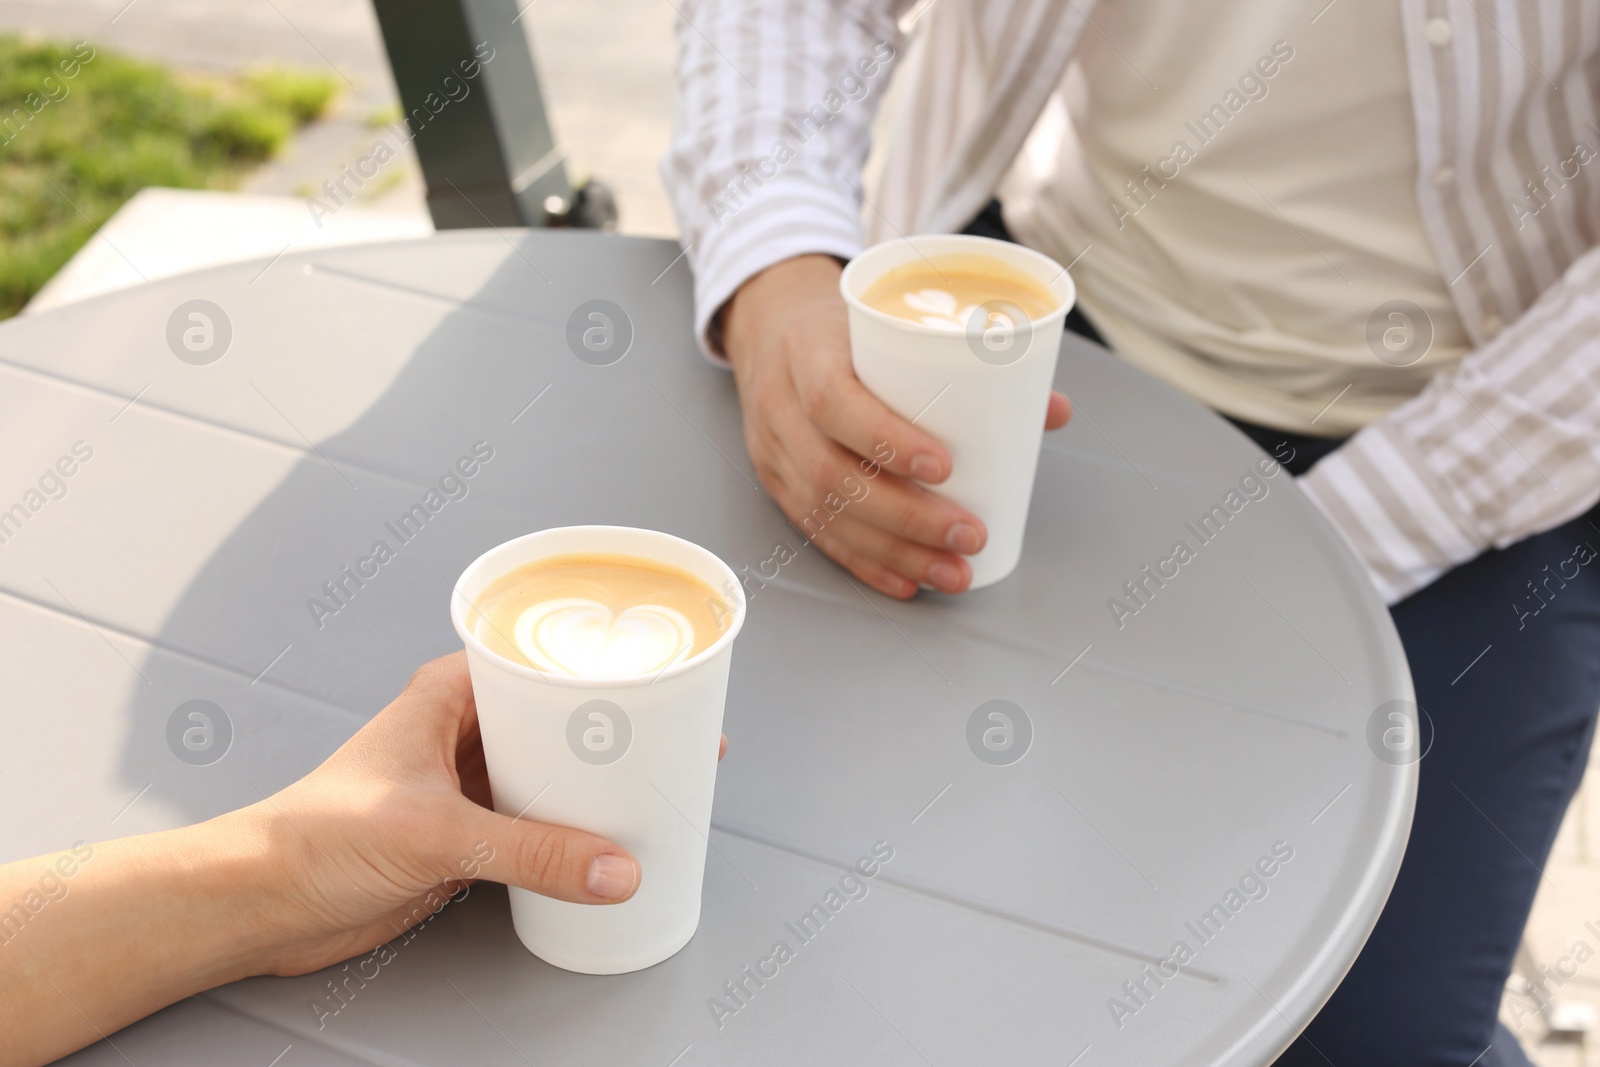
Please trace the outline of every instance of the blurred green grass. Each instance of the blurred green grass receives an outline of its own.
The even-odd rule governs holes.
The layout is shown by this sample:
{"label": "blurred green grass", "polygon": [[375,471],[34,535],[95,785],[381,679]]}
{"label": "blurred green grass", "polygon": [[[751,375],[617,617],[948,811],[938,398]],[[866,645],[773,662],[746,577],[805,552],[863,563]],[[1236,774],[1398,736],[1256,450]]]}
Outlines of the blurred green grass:
{"label": "blurred green grass", "polygon": [[298,126],[323,115],[337,93],[334,79],[323,74],[268,67],[230,78],[190,76],[89,46],[39,43],[0,33],[0,319],[14,315],[129,197],[148,186],[206,189],[230,189],[250,167],[275,155]]}

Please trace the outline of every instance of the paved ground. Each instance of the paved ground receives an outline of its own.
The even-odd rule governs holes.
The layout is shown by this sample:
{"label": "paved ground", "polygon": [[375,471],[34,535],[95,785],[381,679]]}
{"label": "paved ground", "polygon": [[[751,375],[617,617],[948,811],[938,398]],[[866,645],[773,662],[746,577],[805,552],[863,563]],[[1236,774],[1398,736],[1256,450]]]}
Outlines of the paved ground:
{"label": "paved ground", "polygon": [[[1544,979],[1544,1000],[1565,1004],[1565,1010],[1600,1019],[1600,761],[1593,753],[1583,786],[1562,827],[1528,926],[1527,943],[1534,960],[1529,968],[1535,980]],[[1537,1013],[1539,998],[1519,993],[1514,987],[1502,1003],[1502,1017],[1541,1067],[1597,1067],[1600,1063],[1600,1023],[1588,1042],[1552,1036]]]}
{"label": "paved ground", "polygon": [[[264,61],[334,70],[347,89],[329,118],[304,132],[288,152],[245,185],[249,192],[306,195],[370,149],[375,137],[367,120],[396,99],[370,0],[0,0],[0,29],[82,39],[191,69],[233,70]],[[672,6],[663,0],[531,0],[519,22],[532,38],[555,131],[566,152],[570,174],[602,176],[617,192],[624,232],[672,236],[676,229],[654,169],[669,136],[673,57]],[[410,156],[363,193],[362,201],[372,207],[422,212],[422,185]]]}
{"label": "paved ground", "polygon": [[[366,120],[395,97],[369,0],[16,0],[0,0],[0,29],[79,38],[194,69],[229,70],[268,60],[334,69],[349,86],[333,116],[304,133],[284,158],[265,168],[246,185],[253,192],[305,195],[369,149],[373,135]],[[671,236],[676,231],[654,168],[669,138],[673,8],[664,0],[532,0],[521,20],[533,40],[554,125],[574,175],[597,174],[617,190],[624,232]],[[1600,1013],[1600,775],[1592,771],[1564,826],[1529,927],[1533,967],[1551,968],[1545,988],[1570,1011]],[[1600,1067],[1600,1030],[1594,1042],[1552,1040],[1534,999],[1512,991],[1501,1013],[1542,1067]],[[414,162],[408,159],[362,197],[371,206],[422,214],[421,188]]]}

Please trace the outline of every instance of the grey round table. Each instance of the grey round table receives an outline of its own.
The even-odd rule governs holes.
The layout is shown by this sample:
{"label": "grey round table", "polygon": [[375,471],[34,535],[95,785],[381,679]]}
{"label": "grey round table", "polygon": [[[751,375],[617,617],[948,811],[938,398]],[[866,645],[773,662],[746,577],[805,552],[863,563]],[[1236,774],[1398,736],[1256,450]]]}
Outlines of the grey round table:
{"label": "grey round table", "polygon": [[645,972],[604,978],[563,973],[528,954],[513,935],[503,888],[481,884],[377,963],[238,983],[177,1005],[70,1058],[74,1064],[758,1064],[1268,1064],[1307,1022],[1355,958],[1395,877],[1410,823],[1417,768],[1382,745],[1387,702],[1411,698],[1409,675],[1390,619],[1352,558],[1283,471],[1261,477],[1262,453],[1215,416],[1078,339],[1067,340],[1058,378],[1078,409],[1069,428],[1047,437],[1020,571],[978,594],[895,602],[864,589],[811,548],[760,491],[744,453],[733,381],[694,351],[688,267],[670,243],[570,233],[458,232],[414,242],[297,254],[157,282],[0,326],[0,662],[7,696],[0,764],[0,859],[195,821],[256,800],[310,770],[397,692],[417,663],[458,647],[445,612],[452,580],[482,549],[531,529],[582,522],[653,526],[706,544],[746,577],[752,614],[736,647],[700,932],[678,956]]}

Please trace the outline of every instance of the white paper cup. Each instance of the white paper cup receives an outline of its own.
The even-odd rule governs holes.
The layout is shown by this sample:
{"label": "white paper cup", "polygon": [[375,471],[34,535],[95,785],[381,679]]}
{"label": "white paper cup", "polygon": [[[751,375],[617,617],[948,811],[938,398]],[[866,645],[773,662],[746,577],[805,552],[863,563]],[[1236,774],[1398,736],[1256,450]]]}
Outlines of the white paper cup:
{"label": "white paper cup", "polygon": [[[869,248],[847,264],[840,286],[847,304],[854,370],[861,382],[896,414],[913,421],[945,444],[953,460],[952,472],[943,484],[928,487],[976,514],[988,528],[985,549],[970,557],[974,590],[1006,578],[1019,563],[1043,431],[1043,425],[1066,317],[1075,302],[1075,285],[1065,269],[1042,253],[1012,243],[966,235],[932,235],[892,241]],[[873,282],[889,271],[915,261],[956,254],[989,256],[1035,279],[1058,298],[1056,309],[1013,332],[985,328],[984,315],[961,332],[905,320],[868,307],[860,298]]]}
{"label": "white paper cup", "polygon": [[[664,533],[623,527],[584,526],[549,529],[509,541],[481,555],[458,579],[450,607],[453,624],[466,647],[495,811],[596,833],[629,849],[641,864],[641,882],[634,897],[617,905],[586,905],[559,901],[514,887],[509,889],[514,928],[527,949],[550,964],[581,973],[612,974],[643,969],[670,957],[686,945],[698,927],[719,743],[733,643],[745,616],[745,600],[735,575],[718,557],[698,545]],[[718,590],[732,610],[718,639],[702,652],[652,676],[603,681],[557,677],[491,652],[471,629],[478,616],[472,604],[488,585],[511,570],[547,557],[578,553],[625,554],[681,568]]]}

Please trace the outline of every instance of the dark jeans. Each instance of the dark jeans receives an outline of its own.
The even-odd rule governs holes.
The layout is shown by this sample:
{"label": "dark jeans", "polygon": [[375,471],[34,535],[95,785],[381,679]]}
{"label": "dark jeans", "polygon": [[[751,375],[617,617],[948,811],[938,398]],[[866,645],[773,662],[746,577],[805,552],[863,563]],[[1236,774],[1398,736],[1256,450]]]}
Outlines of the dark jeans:
{"label": "dark jeans", "polygon": [[[1592,512],[1502,550],[1489,550],[1391,608],[1411,668],[1417,699],[1433,723],[1433,744],[1421,763],[1416,814],[1398,879],[1373,932],[1351,970],[1309,1027],[1277,1061],[1277,1067],[1528,1067],[1514,1037],[1496,1022],[1497,1007],[1560,821],[1583,776],[1600,700],[1600,511]],[[1285,467],[1298,476],[1342,441],[1304,436],[1235,421],[1235,425],[1271,454],[1294,456]],[[966,232],[1010,240],[995,203]],[[1098,334],[1076,311],[1068,326],[1098,342]]]}

